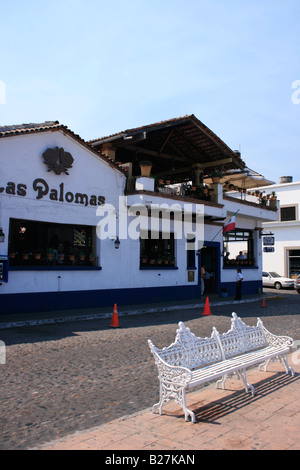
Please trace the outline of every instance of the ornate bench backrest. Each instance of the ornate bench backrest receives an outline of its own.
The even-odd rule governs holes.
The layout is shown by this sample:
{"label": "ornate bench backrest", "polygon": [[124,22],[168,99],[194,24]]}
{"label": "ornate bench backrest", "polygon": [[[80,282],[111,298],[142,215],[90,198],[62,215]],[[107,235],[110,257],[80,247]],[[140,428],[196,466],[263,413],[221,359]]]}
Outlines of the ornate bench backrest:
{"label": "ornate bench backrest", "polygon": [[169,346],[162,349],[159,349],[153,346],[151,342],[149,342],[150,348],[154,350],[156,354],[168,364],[176,366],[181,366],[192,369],[211,363],[217,362],[223,359],[221,348],[216,336],[216,330],[214,329],[210,338],[201,338],[194,335],[189,328],[185,327],[184,323],[180,321],[175,341]]}
{"label": "ornate bench backrest", "polygon": [[229,330],[227,333],[219,334],[219,338],[223,352],[223,359],[225,359],[243,353],[245,350],[244,345],[239,334],[235,331]]}
{"label": "ornate bench backrest", "polygon": [[191,369],[195,368],[222,360],[222,352],[217,337],[217,332],[214,327],[211,337],[206,337],[204,338],[198,337],[191,332],[189,328],[185,326],[183,322],[180,322],[176,337],[178,341],[187,352],[188,350],[188,362],[185,366]]}
{"label": "ornate bench backrest", "polygon": [[162,349],[155,347],[152,342],[148,340],[149,345],[152,352],[156,353],[156,355],[169,365],[176,366],[181,366],[186,367],[189,361],[188,356],[188,351],[183,348],[181,344],[176,341],[169,346]]}
{"label": "ornate bench backrest", "polygon": [[267,346],[268,344],[261,321],[259,319],[256,326],[249,326],[244,323],[234,312],[233,315],[231,329],[226,333],[220,334],[220,339],[224,353],[225,357],[229,357],[259,348]]}

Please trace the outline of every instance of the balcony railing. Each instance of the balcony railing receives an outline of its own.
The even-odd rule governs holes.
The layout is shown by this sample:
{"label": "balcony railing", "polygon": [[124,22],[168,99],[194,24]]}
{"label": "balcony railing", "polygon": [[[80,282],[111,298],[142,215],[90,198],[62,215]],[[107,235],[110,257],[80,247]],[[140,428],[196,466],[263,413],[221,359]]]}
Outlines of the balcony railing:
{"label": "balcony railing", "polygon": [[247,190],[246,192],[236,193],[228,192],[224,192],[223,197],[226,200],[234,201],[239,203],[253,205],[258,206],[265,209],[276,211],[277,209],[277,198],[273,196],[259,192],[256,193],[255,191]]}
{"label": "balcony railing", "polygon": [[175,186],[158,186],[157,189],[159,193],[173,195],[197,199],[205,201],[212,201],[212,197],[214,193],[214,189],[207,185],[202,185],[197,187],[190,184],[183,184]]}
{"label": "balcony railing", "polygon": [[[223,199],[233,201],[239,203],[257,206],[273,211],[277,211],[277,201],[276,196],[273,192],[269,194],[265,191],[259,191],[255,189],[249,189],[239,188],[231,184],[212,183],[208,184],[193,185],[191,182],[175,183],[175,184],[165,179],[157,180],[154,187],[154,179],[147,178],[148,181],[146,185],[143,184],[136,188],[136,190],[153,191],[160,193],[161,195],[179,198],[187,198],[210,202],[217,204],[224,204]],[[148,180],[152,180],[152,183]]]}

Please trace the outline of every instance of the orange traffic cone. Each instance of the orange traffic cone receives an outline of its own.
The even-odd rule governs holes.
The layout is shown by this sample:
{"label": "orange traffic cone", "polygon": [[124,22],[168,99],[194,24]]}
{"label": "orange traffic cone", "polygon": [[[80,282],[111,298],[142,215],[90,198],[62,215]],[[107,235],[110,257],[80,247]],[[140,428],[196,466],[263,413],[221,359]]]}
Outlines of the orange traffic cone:
{"label": "orange traffic cone", "polygon": [[117,304],[114,304],[113,313],[111,321],[110,327],[115,327],[113,328],[119,327],[118,315],[117,308]]}
{"label": "orange traffic cone", "polygon": [[202,314],[203,315],[211,315],[210,307],[209,302],[209,300],[207,296],[206,299],[204,310]]}
{"label": "orange traffic cone", "polygon": [[261,307],[266,307],[265,303],[265,299],[263,298],[262,304]]}

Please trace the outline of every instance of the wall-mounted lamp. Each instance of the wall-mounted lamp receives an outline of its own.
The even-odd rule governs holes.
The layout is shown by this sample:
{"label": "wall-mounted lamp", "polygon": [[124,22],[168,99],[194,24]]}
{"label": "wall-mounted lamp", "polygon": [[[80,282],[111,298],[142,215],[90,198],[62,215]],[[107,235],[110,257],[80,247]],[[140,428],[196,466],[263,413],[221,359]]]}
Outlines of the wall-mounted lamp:
{"label": "wall-mounted lamp", "polygon": [[119,249],[120,244],[120,240],[119,240],[118,236],[117,236],[114,242],[115,249]]}
{"label": "wall-mounted lamp", "polygon": [[2,228],[0,228],[0,242],[4,242],[5,240],[5,235]]}

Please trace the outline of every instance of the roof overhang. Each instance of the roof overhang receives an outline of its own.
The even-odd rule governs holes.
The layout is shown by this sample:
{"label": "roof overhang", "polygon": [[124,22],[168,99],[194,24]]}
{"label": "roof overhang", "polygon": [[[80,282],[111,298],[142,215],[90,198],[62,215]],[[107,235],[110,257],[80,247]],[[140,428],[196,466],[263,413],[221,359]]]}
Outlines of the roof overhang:
{"label": "roof overhang", "polygon": [[116,152],[115,159],[121,163],[131,162],[133,166],[133,174],[139,174],[139,162],[146,159],[152,161],[152,176],[166,175],[183,178],[191,176],[191,171],[200,170],[203,174],[208,174],[217,167],[225,171],[234,169],[243,170],[246,166],[239,153],[230,149],[221,139],[193,115],[190,115],[124,131],[110,136],[90,141],[90,145],[102,151],[106,148],[111,148]]}

